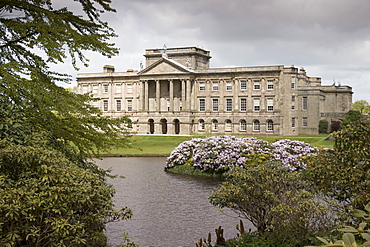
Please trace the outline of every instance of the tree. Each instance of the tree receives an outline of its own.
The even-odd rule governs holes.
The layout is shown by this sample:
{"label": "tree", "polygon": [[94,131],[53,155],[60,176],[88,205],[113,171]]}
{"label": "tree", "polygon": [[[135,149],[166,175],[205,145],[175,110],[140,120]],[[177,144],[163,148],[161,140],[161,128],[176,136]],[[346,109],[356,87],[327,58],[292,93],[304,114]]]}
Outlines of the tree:
{"label": "tree", "polygon": [[72,144],[81,154],[97,153],[115,146],[124,146],[127,142],[127,118],[113,119],[102,117],[100,111],[87,103],[92,100],[89,95],[78,95],[56,85],[58,81],[69,82],[70,78],[66,75],[49,70],[48,63],[54,63],[63,62],[68,56],[72,58],[73,67],[77,68],[77,62],[81,61],[85,66],[89,60],[83,55],[83,51],[90,50],[98,52],[109,57],[117,54],[117,48],[107,41],[115,35],[112,29],[108,27],[108,24],[100,20],[100,13],[107,11],[115,11],[109,6],[110,0],[78,0],[85,14],[86,18],[74,14],[66,8],[55,9],[51,0],[3,0],[0,4],[0,77],[1,83],[0,94],[11,103],[19,106],[27,119],[36,129],[48,131],[55,144],[62,146]]}
{"label": "tree", "polygon": [[329,196],[343,203],[344,205],[362,209],[370,199],[370,146],[368,141],[370,137],[370,122],[366,123],[359,121],[346,126],[341,130],[333,134],[334,140],[334,146],[333,150],[323,150],[316,156],[311,156],[308,163],[308,168],[306,174],[308,179],[314,182],[319,190]]}
{"label": "tree", "polygon": [[129,135],[127,131],[128,117],[114,119],[102,116],[100,111],[87,103],[93,99],[88,95],[79,95],[56,85],[57,82],[70,82],[70,76],[49,70],[48,63],[63,62],[69,55],[76,70],[78,61],[85,65],[89,62],[82,53],[87,50],[95,51],[109,57],[117,54],[117,49],[108,40],[116,35],[106,22],[100,21],[100,13],[115,11],[109,6],[110,0],[74,0],[81,5],[84,16],[77,16],[66,8],[55,8],[51,0],[1,0],[0,5],[0,171],[0,246],[106,246],[106,239],[104,235],[105,223],[109,221],[128,218],[131,213],[127,208],[117,211],[113,209],[113,199],[114,189],[106,181],[108,173],[86,159],[87,155],[95,154],[115,146],[125,146]]}
{"label": "tree", "polygon": [[[250,221],[256,228],[260,235],[269,237],[281,241],[275,246],[289,246],[288,244],[304,244],[308,237],[321,230],[320,226],[324,226],[323,222],[327,222],[325,207],[324,205],[315,200],[316,194],[310,192],[309,186],[302,179],[299,172],[292,172],[278,163],[266,163],[251,167],[234,169],[227,173],[226,180],[219,188],[212,193],[210,200],[213,205],[223,208],[228,207],[235,211],[241,216]],[[323,220],[319,224],[318,220]]]}
{"label": "tree", "polygon": [[361,100],[354,102],[352,105],[352,109],[357,111],[361,113],[363,115],[365,115],[369,113],[370,111],[370,107],[369,103],[365,100]]}
{"label": "tree", "polygon": [[343,127],[344,126],[351,124],[352,122],[359,121],[362,119],[362,115],[359,111],[351,110],[346,113],[342,123]]}

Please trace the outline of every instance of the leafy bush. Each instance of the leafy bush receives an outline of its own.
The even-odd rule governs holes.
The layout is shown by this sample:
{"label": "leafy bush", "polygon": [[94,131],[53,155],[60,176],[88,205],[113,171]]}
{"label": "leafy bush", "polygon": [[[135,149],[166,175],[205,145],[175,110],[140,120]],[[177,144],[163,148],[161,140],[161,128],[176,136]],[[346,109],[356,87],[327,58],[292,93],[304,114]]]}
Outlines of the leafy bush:
{"label": "leafy bush", "polygon": [[[104,234],[105,223],[116,220],[130,218],[131,210],[124,208],[120,211],[113,210],[113,202],[111,197],[114,192],[113,186],[107,184],[104,171],[96,172],[91,169],[81,168],[69,160],[59,152],[38,147],[16,145],[2,141],[0,145],[0,246],[106,246],[106,238]],[[95,164],[89,164],[92,168]]]}
{"label": "leafy bush", "polygon": [[319,134],[326,134],[328,133],[329,123],[327,120],[320,120],[319,123]]}

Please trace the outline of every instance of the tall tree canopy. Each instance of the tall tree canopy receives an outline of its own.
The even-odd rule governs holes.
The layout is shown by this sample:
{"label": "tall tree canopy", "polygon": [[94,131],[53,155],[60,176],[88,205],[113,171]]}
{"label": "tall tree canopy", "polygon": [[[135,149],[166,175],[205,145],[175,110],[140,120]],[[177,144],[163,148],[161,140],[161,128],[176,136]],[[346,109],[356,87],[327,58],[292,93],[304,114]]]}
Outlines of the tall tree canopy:
{"label": "tall tree canopy", "polygon": [[100,19],[100,13],[116,11],[110,7],[110,0],[77,0],[68,2],[79,2],[84,15],[79,17],[65,7],[56,8],[51,0],[0,0],[0,7],[0,95],[10,102],[19,106],[30,123],[37,129],[46,130],[55,141],[56,146],[71,144],[81,153],[90,153],[109,148],[115,145],[125,145],[125,139],[127,135],[125,123],[127,119],[110,119],[102,117],[99,110],[86,103],[92,99],[87,95],[78,95],[56,85],[57,82],[70,82],[70,76],[49,70],[48,63],[63,63],[69,56],[72,60],[73,65],[76,69],[78,60],[86,65],[89,60],[84,56],[83,51],[94,51],[109,57],[117,54],[118,50],[108,40],[116,35],[109,25]]}

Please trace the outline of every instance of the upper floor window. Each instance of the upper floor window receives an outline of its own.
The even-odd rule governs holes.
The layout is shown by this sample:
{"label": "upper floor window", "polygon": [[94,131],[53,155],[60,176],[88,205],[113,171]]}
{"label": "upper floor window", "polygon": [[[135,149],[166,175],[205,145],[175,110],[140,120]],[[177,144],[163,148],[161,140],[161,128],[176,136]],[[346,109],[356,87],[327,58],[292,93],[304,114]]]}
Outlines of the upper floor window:
{"label": "upper floor window", "polygon": [[199,82],[199,91],[205,91],[205,82]]}
{"label": "upper floor window", "polygon": [[130,82],[130,84],[127,84],[127,93],[133,93],[133,86]]}
{"label": "upper floor window", "polygon": [[260,90],[260,80],[254,80],[254,90]]}
{"label": "upper floor window", "polygon": [[260,111],[260,99],[254,99],[254,111]]}
{"label": "upper floor window", "polygon": [[93,94],[98,94],[98,85],[93,85]]}
{"label": "upper floor window", "polygon": [[269,90],[273,90],[274,88],[274,80],[267,80],[267,89]]}
{"label": "upper floor window", "polygon": [[273,111],[274,109],[273,98],[268,98],[267,101],[267,111]]}
{"label": "upper floor window", "polygon": [[292,102],[295,102],[296,96],[292,96]]}
{"label": "upper floor window", "polygon": [[83,91],[82,89],[83,93],[84,94],[88,93],[88,87],[89,86],[85,85],[82,87]]}
{"label": "upper floor window", "polygon": [[292,77],[291,80],[291,89],[295,89],[296,88],[296,84],[297,78],[296,77]]}
{"label": "upper floor window", "polygon": [[246,90],[247,88],[247,81],[245,80],[241,80],[240,83],[240,89],[242,90]]}
{"label": "upper floor window", "polygon": [[121,93],[121,86],[122,88],[121,84],[117,84],[116,87],[116,93]]}
{"label": "upper floor window", "polygon": [[104,93],[108,93],[108,84],[104,84],[103,87],[103,91]]}
{"label": "upper floor window", "polygon": [[205,99],[199,99],[199,111],[203,112],[204,110],[205,112]]}
{"label": "upper floor window", "polygon": [[218,99],[212,99],[212,111],[217,112],[219,110],[218,105]]}
{"label": "upper floor window", "polygon": [[302,110],[307,110],[308,108],[308,98],[306,97],[302,97]]}
{"label": "upper floor window", "polygon": [[231,91],[232,89],[232,81],[227,81],[226,84],[226,89],[227,91]]}
{"label": "upper floor window", "polygon": [[226,111],[231,112],[233,108],[232,103],[232,99],[226,99]]}
{"label": "upper floor window", "polygon": [[247,102],[246,98],[241,98],[240,101],[240,111],[245,112],[247,109]]}
{"label": "upper floor window", "polygon": [[219,85],[220,84],[216,81],[215,80],[212,84],[212,90],[214,91],[218,91]]}

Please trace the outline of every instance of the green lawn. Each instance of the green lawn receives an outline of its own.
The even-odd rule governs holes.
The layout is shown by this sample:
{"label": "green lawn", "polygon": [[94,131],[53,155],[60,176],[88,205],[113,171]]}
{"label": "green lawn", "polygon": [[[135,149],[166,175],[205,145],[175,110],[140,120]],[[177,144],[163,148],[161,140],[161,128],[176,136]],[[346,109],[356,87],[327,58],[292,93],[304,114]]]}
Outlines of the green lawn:
{"label": "green lawn", "polygon": [[[205,137],[203,136],[166,136],[144,135],[135,135],[131,138],[132,148],[125,148],[112,150],[109,154],[114,155],[169,155],[174,148],[184,141],[189,140],[193,138],[200,137]],[[325,141],[326,135],[301,135],[299,136],[254,136],[254,137],[265,140],[271,143],[272,142],[282,139],[287,139],[303,141],[309,143],[314,146],[318,147],[331,148],[333,147],[333,141]],[[109,153],[102,153],[103,156]],[[248,137],[246,136],[241,136],[241,135],[237,137]]]}

